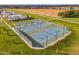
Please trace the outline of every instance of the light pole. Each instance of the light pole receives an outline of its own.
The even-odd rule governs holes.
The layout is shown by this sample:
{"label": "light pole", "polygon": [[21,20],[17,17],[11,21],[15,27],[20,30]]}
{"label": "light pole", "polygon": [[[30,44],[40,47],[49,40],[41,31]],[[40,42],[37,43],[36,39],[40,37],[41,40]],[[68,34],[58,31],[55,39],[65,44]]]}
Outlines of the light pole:
{"label": "light pole", "polygon": [[45,38],[46,36],[46,48],[48,44],[48,36],[46,34]]}
{"label": "light pole", "polygon": [[65,28],[65,23],[64,26],[63,31],[63,35],[64,37],[66,26]]}
{"label": "light pole", "polygon": [[56,41],[58,37],[58,34],[59,30],[57,31],[56,32]]}

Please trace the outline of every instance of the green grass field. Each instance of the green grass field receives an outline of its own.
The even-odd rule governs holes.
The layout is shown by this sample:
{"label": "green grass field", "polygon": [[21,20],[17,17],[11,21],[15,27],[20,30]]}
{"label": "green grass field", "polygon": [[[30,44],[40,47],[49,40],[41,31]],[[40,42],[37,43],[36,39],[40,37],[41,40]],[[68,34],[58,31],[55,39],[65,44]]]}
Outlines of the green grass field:
{"label": "green grass field", "polygon": [[[30,15],[37,18],[44,19],[46,21],[53,22],[63,26],[66,25],[64,26],[70,27],[70,29],[72,32],[72,34],[68,36],[63,40],[58,42],[58,43],[53,46],[51,46],[43,50],[35,50],[28,47],[15,33],[3,23],[3,25],[4,26],[0,27],[0,51],[1,53],[0,54],[25,54],[30,55],[28,54],[33,55],[40,55],[38,54],[42,55],[45,54],[46,55],[50,55],[48,54],[53,55],[51,54],[55,55],[53,54],[59,54],[57,55],[62,54],[79,54],[79,45],[78,47],[79,43],[79,25],[77,24],[66,22],[58,20],[53,20],[53,18],[49,17],[43,17],[38,15],[32,14],[28,14]],[[9,33],[5,30],[7,29],[9,32]],[[24,14],[26,14],[25,12]]]}
{"label": "green grass field", "polygon": [[[8,28],[3,22],[1,27],[0,25],[0,54],[24,54],[28,53],[29,50],[31,50],[18,36],[9,28]],[[28,48],[28,49],[27,50],[27,48]]]}
{"label": "green grass field", "polygon": [[66,20],[79,23],[79,18],[62,18],[62,20]]}

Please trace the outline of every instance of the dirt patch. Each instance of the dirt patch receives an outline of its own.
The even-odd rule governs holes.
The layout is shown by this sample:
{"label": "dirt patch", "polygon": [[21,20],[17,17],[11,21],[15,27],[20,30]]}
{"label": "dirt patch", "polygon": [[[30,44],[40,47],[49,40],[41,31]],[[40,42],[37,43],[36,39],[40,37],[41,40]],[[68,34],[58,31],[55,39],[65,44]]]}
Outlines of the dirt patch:
{"label": "dirt patch", "polygon": [[57,17],[59,12],[66,11],[64,10],[59,10],[47,9],[20,9],[18,10],[23,11],[29,13],[42,15],[48,16]]}

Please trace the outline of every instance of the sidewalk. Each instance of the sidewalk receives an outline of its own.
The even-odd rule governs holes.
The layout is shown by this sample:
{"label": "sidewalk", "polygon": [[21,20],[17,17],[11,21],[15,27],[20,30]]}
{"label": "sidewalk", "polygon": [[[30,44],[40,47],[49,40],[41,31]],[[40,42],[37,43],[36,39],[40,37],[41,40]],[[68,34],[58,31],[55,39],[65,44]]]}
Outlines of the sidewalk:
{"label": "sidewalk", "polygon": [[72,23],[79,24],[79,22],[75,22],[68,20],[63,20],[65,19],[61,20],[62,18],[61,19],[57,18],[56,20],[58,20],[68,22]]}

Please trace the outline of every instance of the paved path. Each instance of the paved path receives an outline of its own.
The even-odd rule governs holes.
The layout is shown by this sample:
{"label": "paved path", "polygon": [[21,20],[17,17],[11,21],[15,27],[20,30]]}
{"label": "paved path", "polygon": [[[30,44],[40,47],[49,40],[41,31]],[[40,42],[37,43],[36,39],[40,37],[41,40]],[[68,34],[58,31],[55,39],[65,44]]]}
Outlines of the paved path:
{"label": "paved path", "polygon": [[2,21],[11,29],[23,40],[31,49],[33,47],[30,45],[29,44],[19,33],[15,31],[15,29],[10,26],[7,22],[2,19],[0,20]]}
{"label": "paved path", "polygon": [[[13,28],[5,21],[2,19],[0,20],[2,21],[11,29],[23,40],[30,48],[33,48],[22,36]],[[71,33],[66,34],[69,35]],[[56,42],[57,42],[56,40],[53,44]],[[50,43],[49,47],[51,45]],[[62,39],[57,39],[60,40]],[[40,48],[35,48],[38,49]],[[62,21],[62,20],[61,19],[61,21]],[[68,22],[68,21],[67,20],[67,22]],[[63,36],[63,38],[64,38],[64,37]]]}
{"label": "paved path", "polygon": [[11,29],[23,40],[30,48],[35,49],[45,49],[43,48],[33,47],[26,41],[29,39],[27,38],[26,37],[27,40],[24,39],[24,37],[23,37],[13,28],[5,21],[2,19],[0,20],[2,21]]}
{"label": "paved path", "polygon": [[79,24],[79,22],[75,22],[68,20],[63,20],[65,19],[61,20],[61,18],[57,18],[56,20],[58,20],[68,22],[72,23]]}

